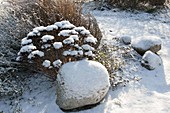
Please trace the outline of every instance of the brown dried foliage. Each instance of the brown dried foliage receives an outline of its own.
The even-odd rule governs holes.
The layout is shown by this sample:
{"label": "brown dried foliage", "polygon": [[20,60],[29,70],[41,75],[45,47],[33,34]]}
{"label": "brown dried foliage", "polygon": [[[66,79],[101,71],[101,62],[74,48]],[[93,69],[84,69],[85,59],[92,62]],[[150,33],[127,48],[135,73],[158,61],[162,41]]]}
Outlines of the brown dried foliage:
{"label": "brown dried foliage", "polygon": [[[21,23],[25,23],[27,24],[23,26],[30,26],[33,28],[39,26],[45,26],[53,24],[58,21],[67,20],[69,21],[76,26],[83,26],[90,31],[92,35],[98,39],[98,44],[96,44],[95,48],[97,48],[99,46],[101,38],[102,38],[102,34],[97,23],[96,19],[90,14],[85,14],[87,15],[82,14],[82,6],[81,2],[75,2],[75,0],[20,0],[22,1],[15,0],[11,0],[15,10],[15,15],[20,19]],[[31,30],[30,28],[29,31]]]}
{"label": "brown dried foliage", "polygon": [[[76,4],[74,0],[6,0],[9,2],[11,10],[11,14],[17,19],[16,27],[15,28],[19,33],[16,38],[21,39],[26,36],[27,33],[31,31],[34,27],[51,25],[58,21],[64,20],[68,20],[69,21],[76,26],[83,26],[90,31],[93,36],[98,40],[97,44],[93,47],[97,48],[99,46],[101,38],[102,38],[102,34],[97,23],[96,19],[90,14],[84,15],[86,14],[82,14],[82,6],[81,2],[76,2]],[[39,66],[37,65],[43,62],[39,59],[34,59],[37,60],[37,64],[33,65],[28,65],[28,63],[23,63],[21,64],[29,68],[35,69],[35,66]],[[54,75],[56,72],[56,70],[52,71],[50,71],[43,69],[50,75]],[[47,54],[51,56],[51,61],[54,59],[52,55],[54,55],[52,50]],[[61,54],[63,54],[62,53],[61,49],[56,52]],[[48,34],[46,33],[44,32],[44,34]],[[53,33],[51,32],[51,34],[55,34]]]}

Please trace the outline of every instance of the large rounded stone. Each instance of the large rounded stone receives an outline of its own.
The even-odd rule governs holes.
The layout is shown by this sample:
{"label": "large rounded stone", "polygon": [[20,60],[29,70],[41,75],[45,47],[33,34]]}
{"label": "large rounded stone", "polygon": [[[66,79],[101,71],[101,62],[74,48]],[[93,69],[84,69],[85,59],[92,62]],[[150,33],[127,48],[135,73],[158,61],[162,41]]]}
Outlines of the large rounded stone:
{"label": "large rounded stone", "polygon": [[62,66],[57,77],[57,103],[59,107],[65,110],[69,110],[82,107],[84,106],[96,104],[100,102],[105,96],[107,93],[109,89],[110,84],[109,81],[109,75],[105,67],[101,64],[95,61],[81,60],[83,61],[79,61],[67,63]]}
{"label": "large rounded stone", "polygon": [[161,41],[158,37],[154,36],[148,36],[144,37],[140,37],[136,39],[133,39],[132,42],[132,46],[134,49],[135,50],[141,55],[142,55],[147,51],[149,50],[155,53],[158,52],[161,48]]}

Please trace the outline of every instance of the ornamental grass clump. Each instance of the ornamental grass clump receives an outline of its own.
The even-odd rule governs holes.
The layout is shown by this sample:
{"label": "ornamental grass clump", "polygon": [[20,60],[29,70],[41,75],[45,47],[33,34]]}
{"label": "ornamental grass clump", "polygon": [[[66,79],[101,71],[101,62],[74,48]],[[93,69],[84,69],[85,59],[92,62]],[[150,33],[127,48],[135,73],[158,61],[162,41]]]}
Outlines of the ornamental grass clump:
{"label": "ornamental grass clump", "polygon": [[69,22],[70,21],[62,21],[60,22],[56,22],[55,24],[44,27],[44,26],[37,27],[27,34],[27,37],[23,38],[21,42],[21,46],[22,46],[19,52],[18,53],[17,61],[27,62],[31,63],[33,67],[49,75],[53,78],[56,78],[57,73],[61,65],[66,63],[68,62],[80,60],[86,58],[91,59],[95,56],[94,53],[95,49],[94,47],[97,43],[97,38],[96,38],[91,34],[89,30],[85,29],[83,26],[79,27],[77,27]]}
{"label": "ornamental grass clump", "polygon": [[[22,34],[28,32],[33,28],[39,26],[47,26],[52,24],[58,21],[67,20],[76,26],[83,26],[90,31],[93,36],[97,37],[99,41],[98,42],[95,47],[96,48],[99,46],[101,38],[102,38],[102,34],[97,23],[97,20],[90,14],[83,14],[82,11],[82,5],[81,0],[79,1],[81,2],[75,2],[78,0],[9,0],[12,5],[12,7],[14,10],[13,12],[16,18],[18,19],[19,23],[17,24],[17,28]],[[22,38],[23,34],[21,37],[21,35],[16,38]]]}

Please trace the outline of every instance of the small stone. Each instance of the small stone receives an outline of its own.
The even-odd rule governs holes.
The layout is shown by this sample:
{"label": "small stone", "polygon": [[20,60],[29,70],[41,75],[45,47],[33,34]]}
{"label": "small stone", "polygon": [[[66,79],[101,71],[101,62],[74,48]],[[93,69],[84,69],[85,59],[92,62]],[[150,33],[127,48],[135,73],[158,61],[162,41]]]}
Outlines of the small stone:
{"label": "small stone", "polygon": [[158,66],[162,64],[162,61],[160,57],[154,53],[150,51],[148,51],[143,55],[141,63],[143,67],[144,67],[149,70],[153,70],[158,67]]}
{"label": "small stone", "polygon": [[131,42],[131,37],[129,36],[124,36],[120,37],[120,40],[126,45],[130,44]]}

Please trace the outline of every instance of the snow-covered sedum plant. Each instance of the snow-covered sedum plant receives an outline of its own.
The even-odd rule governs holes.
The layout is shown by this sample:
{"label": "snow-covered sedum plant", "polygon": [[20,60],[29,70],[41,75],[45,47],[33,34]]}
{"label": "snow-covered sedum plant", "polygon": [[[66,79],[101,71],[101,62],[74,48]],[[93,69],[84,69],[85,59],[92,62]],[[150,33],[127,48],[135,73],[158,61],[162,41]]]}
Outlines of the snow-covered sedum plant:
{"label": "snow-covered sedum plant", "polygon": [[21,46],[22,46],[19,52],[18,51],[18,56],[16,60],[20,61],[27,62],[34,64],[39,70],[46,73],[51,76],[55,78],[57,74],[58,70],[62,64],[72,61],[75,61],[80,60],[84,58],[92,59],[95,55],[94,54],[95,49],[94,47],[97,42],[97,40],[88,30],[83,27],[77,27],[72,24],[68,21],[63,21],[59,22],[56,22],[55,24],[47,26],[46,27],[42,26],[34,28],[31,32],[27,34],[27,37],[23,38],[21,42]]}

